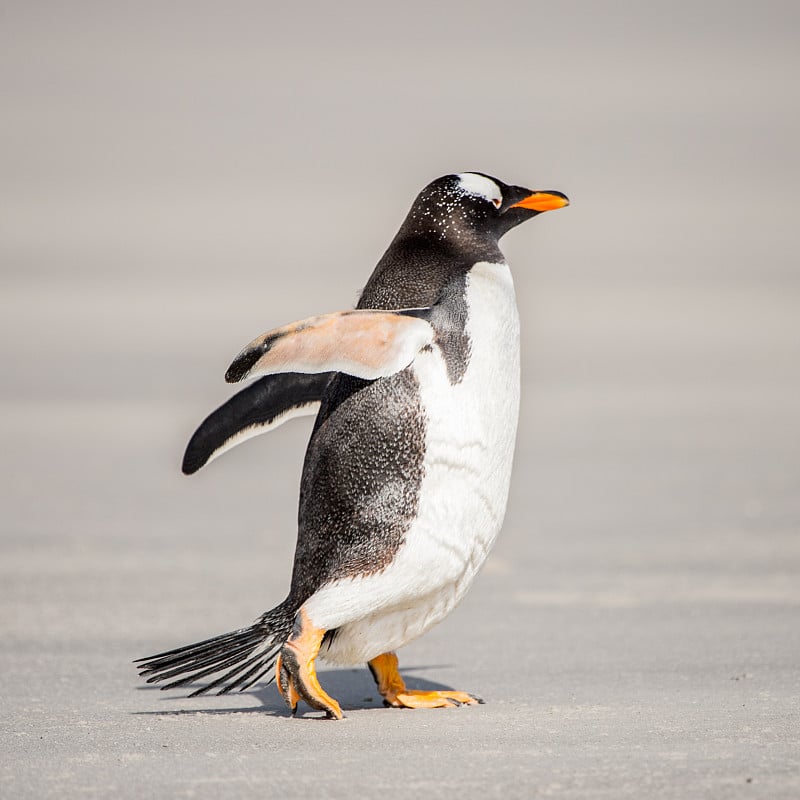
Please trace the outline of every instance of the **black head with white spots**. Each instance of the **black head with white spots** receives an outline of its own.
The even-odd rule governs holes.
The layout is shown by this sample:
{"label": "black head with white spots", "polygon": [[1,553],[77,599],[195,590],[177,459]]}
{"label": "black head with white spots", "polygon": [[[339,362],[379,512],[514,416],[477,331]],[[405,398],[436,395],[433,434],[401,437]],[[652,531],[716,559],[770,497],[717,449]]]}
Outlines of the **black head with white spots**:
{"label": "black head with white spots", "polygon": [[406,233],[432,237],[455,246],[495,245],[500,238],[513,227],[543,212],[569,205],[565,194],[553,190],[541,191],[506,184],[495,178],[478,172],[466,172],[442,177],[429,184],[417,197],[403,227]]}

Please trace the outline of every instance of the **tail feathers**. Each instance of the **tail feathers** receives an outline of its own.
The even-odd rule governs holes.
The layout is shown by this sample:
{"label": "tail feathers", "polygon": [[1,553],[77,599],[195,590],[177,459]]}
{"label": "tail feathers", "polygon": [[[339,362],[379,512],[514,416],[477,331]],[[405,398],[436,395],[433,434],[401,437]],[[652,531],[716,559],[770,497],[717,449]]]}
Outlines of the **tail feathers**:
{"label": "tail feathers", "polygon": [[135,661],[141,676],[150,684],[170,681],[159,688],[163,690],[184,686],[204,678],[222,673],[208,684],[192,692],[189,697],[199,696],[215,689],[220,696],[236,689],[242,692],[271,670],[278,655],[292,628],[294,613],[289,609],[282,604],[264,615],[251,626]]}

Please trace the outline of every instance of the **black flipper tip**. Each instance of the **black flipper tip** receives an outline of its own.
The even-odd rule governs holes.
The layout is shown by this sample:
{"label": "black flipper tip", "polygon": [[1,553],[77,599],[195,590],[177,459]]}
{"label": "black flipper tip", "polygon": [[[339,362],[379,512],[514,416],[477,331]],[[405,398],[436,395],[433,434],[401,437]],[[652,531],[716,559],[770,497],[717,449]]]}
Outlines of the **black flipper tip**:
{"label": "black flipper tip", "polygon": [[229,367],[225,374],[225,381],[228,383],[236,383],[242,380],[254,365],[262,354],[257,351],[250,350],[238,356]]}
{"label": "black flipper tip", "polygon": [[195,474],[201,467],[205,465],[206,461],[198,461],[190,457],[188,451],[184,455],[181,467],[182,474],[187,475]]}

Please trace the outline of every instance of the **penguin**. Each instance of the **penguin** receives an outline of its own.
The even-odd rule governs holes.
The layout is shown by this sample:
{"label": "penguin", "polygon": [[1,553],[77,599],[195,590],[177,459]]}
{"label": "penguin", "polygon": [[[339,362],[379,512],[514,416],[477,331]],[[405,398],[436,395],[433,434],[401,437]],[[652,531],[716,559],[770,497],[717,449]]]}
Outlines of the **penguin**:
{"label": "penguin", "polygon": [[340,704],[321,687],[315,670],[318,658],[339,665],[368,665],[387,707],[431,708],[483,702],[464,690],[420,691],[407,688],[399,671],[396,651],[437,624],[459,603],[484,562],[500,530],[507,503],[518,415],[520,386],[519,321],[511,272],[498,244],[504,234],[529,218],[570,204],[564,193],[512,186],[483,173],[468,172],[441,177],[424,188],[366,284],[355,309],[315,316],[277,328],[249,342],[225,373],[228,383],[258,379],[210,415],[190,439],[182,465],[188,475],[239,443],[299,415],[316,414],[301,476],[296,552],[288,597],[247,627],[136,661],[141,676],[167,690],[211,678],[189,696],[245,690],[269,672],[293,715],[300,700],[334,720],[343,718]]}

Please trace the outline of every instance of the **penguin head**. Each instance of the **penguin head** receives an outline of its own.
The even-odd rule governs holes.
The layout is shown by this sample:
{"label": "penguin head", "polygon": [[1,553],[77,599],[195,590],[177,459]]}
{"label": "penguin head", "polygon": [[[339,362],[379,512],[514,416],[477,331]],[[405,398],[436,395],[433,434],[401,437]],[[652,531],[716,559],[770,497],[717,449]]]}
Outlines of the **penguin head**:
{"label": "penguin head", "polygon": [[569,201],[563,193],[552,190],[541,191],[506,184],[496,178],[477,172],[466,172],[439,177],[424,188],[415,201],[404,226],[415,233],[430,236],[456,244],[471,244],[477,241],[496,242],[513,227],[541,213],[568,205]]}

